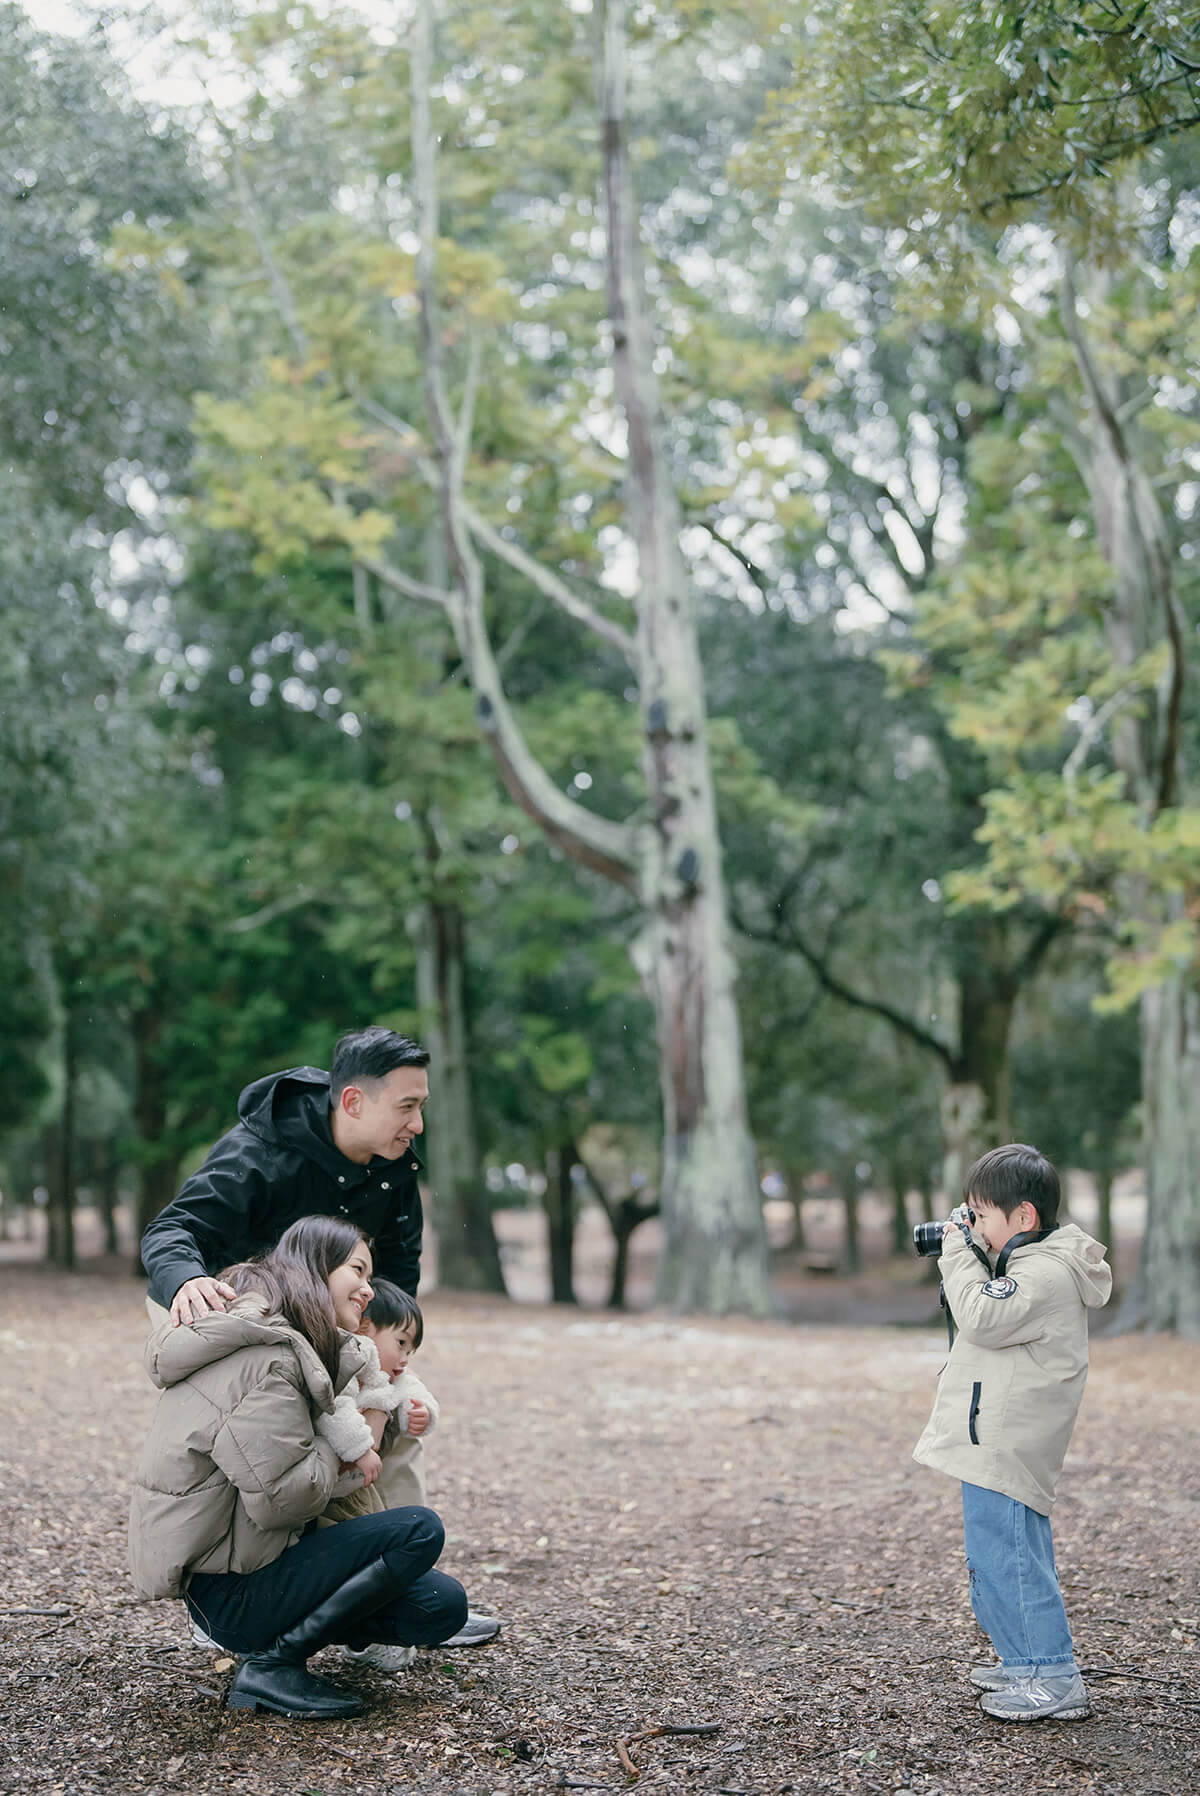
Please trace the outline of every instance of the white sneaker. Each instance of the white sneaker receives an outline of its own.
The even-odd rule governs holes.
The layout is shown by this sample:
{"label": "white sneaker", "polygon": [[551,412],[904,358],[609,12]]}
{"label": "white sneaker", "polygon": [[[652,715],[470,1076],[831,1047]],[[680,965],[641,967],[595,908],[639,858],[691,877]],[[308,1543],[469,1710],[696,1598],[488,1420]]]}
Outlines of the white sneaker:
{"label": "white sneaker", "polygon": [[978,1703],[983,1712],[997,1719],[1013,1721],[1033,1721],[1045,1719],[1073,1720],[1087,1717],[1091,1712],[1087,1690],[1078,1671],[1055,1676],[1041,1675],[1014,1680],[1001,1689],[982,1695]]}
{"label": "white sneaker", "polygon": [[481,1645],[495,1638],[501,1630],[503,1623],[496,1617],[469,1610],[466,1621],[459,1631],[429,1650],[439,1651],[445,1648],[455,1648]]}
{"label": "white sneaker", "polygon": [[413,1646],[374,1643],[362,1649],[356,1649],[343,1645],[338,1647],[339,1654],[352,1663],[385,1673],[397,1673],[410,1667],[416,1658],[417,1649]]}
{"label": "white sneaker", "polygon": [[973,1665],[968,1676],[972,1685],[981,1690],[990,1692],[1003,1689],[1016,1680],[1019,1675],[1005,1670],[1001,1663]]}

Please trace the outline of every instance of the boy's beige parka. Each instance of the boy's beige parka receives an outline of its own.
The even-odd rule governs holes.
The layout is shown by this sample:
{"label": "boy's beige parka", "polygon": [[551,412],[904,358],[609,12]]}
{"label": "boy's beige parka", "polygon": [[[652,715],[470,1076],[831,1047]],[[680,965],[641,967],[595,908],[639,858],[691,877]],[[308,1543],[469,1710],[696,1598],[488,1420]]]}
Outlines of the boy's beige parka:
{"label": "boy's beige parka", "polygon": [[968,1483],[999,1492],[1048,1516],[1084,1389],[1088,1366],[1088,1310],[1102,1306],[1111,1294],[1112,1276],[1101,1245],[1072,1224],[1064,1224],[1045,1239],[1014,1248],[1004,1280],[990,1279],[957,1228],[946,1239],[940,1262],[941,1278],[958,1333],[941,1374],[932,1416],[914,1451],[915,1460]]}
{"label": "boy's beige parka", "polygon": [[132,1499],[129,1534],[129,1563],[135,1587],[144,1598],[180,1596],[193,1573],[252,1573],[277,1559],[327,1506],[339,1474],[338,1452],[316,1432],[316,1417],[333,1412],[336,1394],[363,1370],[367,1358],[361,1339],[342,1334],[338,1375],[333,1382],[310,1343],[280,1317],[266,1315],[263,1300],[252,1294],[190,1326],[165,1325],[152,1334],[145,1349],[146,1370],[162,1391],[151,1423]]}

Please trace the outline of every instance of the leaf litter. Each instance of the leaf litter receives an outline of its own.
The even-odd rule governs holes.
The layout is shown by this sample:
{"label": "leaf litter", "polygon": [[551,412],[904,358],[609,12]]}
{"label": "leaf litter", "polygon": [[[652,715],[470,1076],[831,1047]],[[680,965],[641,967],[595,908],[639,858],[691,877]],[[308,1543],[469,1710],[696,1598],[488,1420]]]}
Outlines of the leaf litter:
{"label": "leaf litter", "polygon": [[1168,1338],[1101,1339],[1054,1520],[1060,1575],[1095,1709],[1090,1721],[1013,1728],[981,1716],[966,1678],[970,1663],[989,1655],[969,1611],[956,1489],[908,1458],[932,1400],[938,1326],[896,1329],[601,1316],[433,1293],[420,1372],[442,1400],[443,1421],[427,1455],[431,1502],[447,1524],[443,1567],[464,1580],[474,1606],[504,1617],[500,1640],[479,1650],[422,1652],[410,1672],[388,1679],[330,1658],[315,1665],[363,1695],[367,1712],[347,1723],[309,1724],[226,1710],[230,1657],[192,1646],[182,1604],[138,1602],[124,1572],[128,1489],[155,1397],[139,1366],[146,1326],[138,1286],[88,1268],[81,1277],[16,1265],[0,1269],[0,1310],[7,1324],[0,1396],[0,1710],[4,1722],[0,1790],[67,1796],[153,1796],[182,1788],[263,1796],[503,1796],[576,1789],[796,1795],[912,1791],[928,1796],[1183,1796],[1200,1782],[1200,1596],[1193,1549],[1200,1512],[1200,1347]]}

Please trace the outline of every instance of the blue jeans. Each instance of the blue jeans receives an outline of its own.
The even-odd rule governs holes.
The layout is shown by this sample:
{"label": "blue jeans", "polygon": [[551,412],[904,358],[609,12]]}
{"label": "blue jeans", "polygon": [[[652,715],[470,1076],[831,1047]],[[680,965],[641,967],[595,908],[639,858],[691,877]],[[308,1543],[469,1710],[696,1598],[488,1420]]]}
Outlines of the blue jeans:
{"label": "blue jeans", "polygon": [[964,1482],[962,1488],[964,1531],[972,1607],[979,1624],[990,1639],[1005,1669],[1023,1675],[1064,1675],[1077,1670],[1071,1635],[1056,1573],[1050,1519],[1003,1494]]}
{"label": "blue jeans", "polygon": [[262,1651],[280,1635],[309,1615],[351,1576],[381,1558],[396,1576],[393,1599],[364,1615],[348,1618],[339,1638],[357,1648],[372,1643],[430,1645],[446,1640],[462,1626],[468,1612],[465,1594],[459,1582],[433,1569],[445,1539],[441,1522],[434,1512],[416,1506],[373,1513],[309,1532],[272,1562],[254,1573],[195,1574],[185,1592],[190,1613],[220,1645],[240,1654]]}

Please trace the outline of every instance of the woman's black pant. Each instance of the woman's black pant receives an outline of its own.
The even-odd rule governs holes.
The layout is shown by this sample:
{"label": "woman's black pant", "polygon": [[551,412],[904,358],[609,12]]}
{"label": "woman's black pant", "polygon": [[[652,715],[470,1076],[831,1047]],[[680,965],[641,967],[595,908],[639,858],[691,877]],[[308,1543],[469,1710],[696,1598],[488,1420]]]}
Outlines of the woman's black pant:
{"label": "woman's black pant", "polygon": [[372,1643],[431,1645],[447,1639],[462,1627],[468,1610],[465,1592],[457,1581],[432,1569],[444,1545],[444,1529],[436,1513],[422,1507],[402,1507],[362,1516],[308,1533],[272,1563],[252,1573],[195,1573],[185,1593],[191,1615],[221,1646],[241,1654],[261,1651],[307,1616],[354,1574],[381,1558],[395,1576],[395,1596],[369,1614],[349,1618],[339,1642],[359,1648]]}

